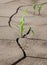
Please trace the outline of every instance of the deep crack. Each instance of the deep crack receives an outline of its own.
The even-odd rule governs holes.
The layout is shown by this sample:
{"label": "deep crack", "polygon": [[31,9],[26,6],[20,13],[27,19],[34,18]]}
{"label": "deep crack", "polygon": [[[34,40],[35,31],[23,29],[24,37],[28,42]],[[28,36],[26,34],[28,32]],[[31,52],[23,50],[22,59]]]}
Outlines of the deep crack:
{"label": "deep crack", "polygon": [[46,59],[47,61],[47,58],[40,57],[30,56],[26,56],[31,58],[35,58],[39,59],[37,58],[42,59]]}
{"label": "deep crack", "polygon": [[18,13],[19,8],[23,7],[21,6],[19,6],[14,14],[11,15],[8,22],[9,26],[11,27],[10,23],[13,16]]}
{"label": "deep crack", "polygon": [[[26,58],[26,56],[27,58],[26,53],[20,44],[19,41],[20,38],[17,38],[16,41],[19,47],[22,51],[23,53],[23,57],[19,59],[15,62],[10,65],[15,65]],[[29,34],[31,30],[31,28],[29,28],[28,32],[21,37],[23,38]]]}

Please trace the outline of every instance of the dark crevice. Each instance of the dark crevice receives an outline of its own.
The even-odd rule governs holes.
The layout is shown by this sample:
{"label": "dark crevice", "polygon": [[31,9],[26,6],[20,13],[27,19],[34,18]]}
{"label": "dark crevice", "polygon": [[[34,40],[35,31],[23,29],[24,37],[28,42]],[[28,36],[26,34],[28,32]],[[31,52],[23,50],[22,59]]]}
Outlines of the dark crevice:
{"label": "dark crevice", "polygon": [[38,38],[31,38],[25,37],[26,39],[33,40],[45,41],[47,41],[47,40]]}
{"label": "dark crevice", "polygon": [[26,34],[23,35],[22,38],[26,38],[24,37],[26,36],[30,33],[31,29],[31,27],[30,27]]}
{"label": "dark crevice", "polygon": [[15,62],[10,65],[15,65],[26,58],[26,54],[24,50],[20,44],[19,42],[19,38],[17,38],[16,41],[18,45],[22,51],[23,53],[23,57],[19,59]]}
{"label": "dark crevice", "polygon": [[47,58],[41,57],[30,56],[26,56],[26,57],[35,58],[42,59],[46,59],[47,61]]}
{"label": "dark crevice", "polygon": [[[38,38],[31,38],[25,37],[26,39],[33,40],[45,41],[47,41],[47,40]],[[1,40],[5,40],[12,41],[16,41],[13,39],[0,39]]]}
{"label": "dark crevice", "polygon": [[26,57],[23,56],[23,57],[18,60],[12,64],[10,65],[15,65],[26,58]]}
{"label": "dark crevice", "polygon": [[14,14],[11,15],[8,22],[9,26],[11,27],[10,23],[13,16],[18,13],[18,10],[23,6],[19,6]]}
{"label": "dark crevice", "polygon": [[26,56],[26,54],[24,50],[20,44],[19,41],[20,38],[17,38],[16,41],[18,45],[22,51],[24,55],[25,58]]}
{"label": "dark crevice", "polygon": [[10,23],[12,18],[18,11],[21,6],[19,7],[18,7],[15,13],[10,16],[9,21],[10,22],[8,22],[10,27],[11,27]]}
{"label": "dark crevice", "polygon": [[20,44],[19,41],[20,38],[17,38],[16,41],[18,45],[19,46],[23,53],[23,57],[19,59],[15,62],[10,65],[15,65],[26,58],[26,54],[24,50]]}
{"label": "dark crevice", "polygon": [[[18,60],[15,62],[10,65],[15,65],[26,58],[26,53],[20,44],[19,41],[20,38],[17,38],[16,41],[19,47],[22,51],[23,53],[23,57]],[[28,32],[21,37],[23,38],[30,33],[31,29],[30,27],[28,31]]]}

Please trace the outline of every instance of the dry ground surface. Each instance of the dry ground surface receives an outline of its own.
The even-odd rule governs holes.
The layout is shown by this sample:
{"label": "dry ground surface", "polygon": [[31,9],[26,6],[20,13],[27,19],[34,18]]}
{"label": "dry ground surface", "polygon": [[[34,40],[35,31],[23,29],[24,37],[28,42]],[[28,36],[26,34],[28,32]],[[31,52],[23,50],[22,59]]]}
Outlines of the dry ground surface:
{"label": "dry ground surface", "polygon": [[[45,7],[42,8],[41,15],[41,16],[36,15],[39,13],[37,11],[35,16],[33,13],[33,9],[32,6],[27,6],[29,5],[33,5],[31,4],[35,1],[37,4],[38,2],[41,3],[47,2],[47,0],[0,0],[0,65],[10,65],[14,62],[16,61],[23,56],[23,53],[17,44],[16,39],[18,37],[20,37],[19,24],[21,19],[22,13],[24,9],[28,9],[28,12],[26,16],[25,17],[25,32],[24,33],[28,31],[29,27],[31,26],[34,31],[35,31],[35,35],[33,36],[31,31],[30,34],[26,37],[28,38],[20,38],[20,40],[19,41],[24,50],[25,50],[26,54],[28,57],[17,64],[18,65],[47,65],[47,4],[43,6]],[[12,27],[10,28],[8,24],[9,19],[12,14],[15,13],[18,7],[21,6],[22,4],[22,7],[20,7],[17,13],[18,14],[16,14],[12,17],[11,24]]]}

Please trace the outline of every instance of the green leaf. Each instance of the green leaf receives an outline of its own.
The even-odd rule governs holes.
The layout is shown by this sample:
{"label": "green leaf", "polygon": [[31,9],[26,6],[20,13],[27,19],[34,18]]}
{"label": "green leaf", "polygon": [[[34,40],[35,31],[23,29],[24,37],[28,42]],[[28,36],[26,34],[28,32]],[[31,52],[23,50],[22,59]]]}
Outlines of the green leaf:
{"label": "green leaf", "polygon": [[24,30],[24,24],[25,20],[24,16],[26,15],[27,11],[27,10],[26,8],[23,12],[23,15],[20,22],[20,29],[21,37],[22,37]]}
{"label": "green leaf", "polygon": [[25,20],[23,16],[20,23],[20,27],[21,37],[23,35],[24,29],[24,24]]}
{"label": "green leaf", "polygon": [[35,2],[33,5],[33,9],[35,10],[37,5],[36,4]]}
{"label": "green leaf", "polygon": [[38,11],[41,11],[43,6],[44,5],[40,4],[38,6]]}

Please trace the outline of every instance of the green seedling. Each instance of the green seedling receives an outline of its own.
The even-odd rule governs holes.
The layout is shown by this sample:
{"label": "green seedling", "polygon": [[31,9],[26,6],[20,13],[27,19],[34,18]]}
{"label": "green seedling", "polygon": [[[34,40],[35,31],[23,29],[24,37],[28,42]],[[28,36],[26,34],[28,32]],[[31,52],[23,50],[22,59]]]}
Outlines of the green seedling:
{"label": "green seedling", "polygon": [[[20,28],[21,38],[23,35],[24,31],[25,27],[24,29],[25,17],[24,17],[27,13],[27,9],[23,11],[23,13],[20,23]],[[35,34],[33,30],[31,29],[33,36]],[[30,26],[30,28],[31,28],[31,27]],[[28,32],[29,32],[29,31],[28,30]]]}
{"label": "green seedling", "polygon": [[42,11],[43,4],[39,4],[37,5],[38,9],[38,13],[40,13],[38,15],[42,14],[41,13],[41,9]]}
{"label": "green seedling", "polygon": [[37,7],[36,3],[33,4],[34,13],[35,15],[36,7]]}
{"label": "green seedling", "polygon": [[47,4],[47,2],[39,4],[34,3],[33,5],[34,13],[34,15],[36,10],[37,10],[39,14],[37,15],[41,15],[41,11],[43,7],[43,5]]}
{"label": "green seedling", "polygon": [[24,28],[25,19],[24,16],[26,15],[27,11],[27,10],[26,8],[23,12],[22,18],[20,22],[20,28],[21,38],[23,36]]}
{"label": "green seedling", "polygon": [[24,28],[24,24],[25,20],[23,16],[20,23],[20,28],[21,38],[23,36]]}

